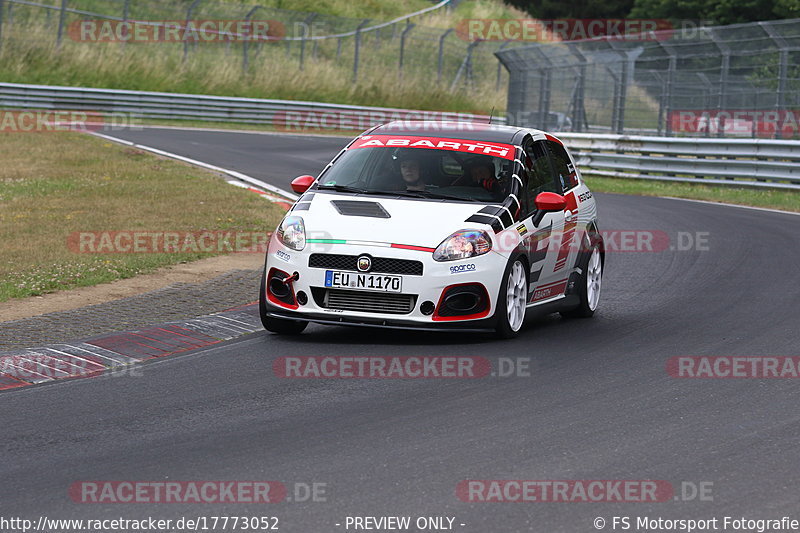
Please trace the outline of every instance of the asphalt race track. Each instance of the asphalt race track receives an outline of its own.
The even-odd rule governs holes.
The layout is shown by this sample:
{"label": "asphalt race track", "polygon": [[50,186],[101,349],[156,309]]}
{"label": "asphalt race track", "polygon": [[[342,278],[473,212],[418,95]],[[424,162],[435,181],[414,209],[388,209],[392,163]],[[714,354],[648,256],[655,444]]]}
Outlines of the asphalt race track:
{"label": "asphalt race track", "polygon": [[[672,356],[798,356],[800,216],[667,199],[597,194],[602,230],[663,230],[677,247],[680,232],[706,232],[707,244],[687,250],[608,253],[600,312],[590,320],[564,320],[557,316],[530,321],[520,338],[500,342],[486,336],[383,331],[311,325],[299,339],[258,333],[206,349],[143,364],[133,374],[64,381],[0,394],[0,425],[2,432],[0,515],[31,518],[166,518],[233,515],[278,517],[283,532],[344,532],[346,516],[455,516],[454,530],[468,532],[590,532],[599,516],[612,531],[612,517],[712,518],[717,517],[777,518],[798,515],[800,391],[793,379],[675,379],[665,369]],[[125,133],[119,137],[250,174],[285,189],[296,175],[318,172],[346,139],[163,130]],[[467,380],[417,379],[280,379],[273,374],[272,362],[282,355],[463,355],[530,358],[530,374]],[[267,504],[75,504],[68,495],[69,485],[82,480],[278,480],[294,491],[295,483],[324,483],[324,500]],[[466,503],[455,496],[458,482],[466,480],[666,480],[673,485],[677,499],[658,503]],[[681,488],[713,483],[711,495],[682,498]]]}

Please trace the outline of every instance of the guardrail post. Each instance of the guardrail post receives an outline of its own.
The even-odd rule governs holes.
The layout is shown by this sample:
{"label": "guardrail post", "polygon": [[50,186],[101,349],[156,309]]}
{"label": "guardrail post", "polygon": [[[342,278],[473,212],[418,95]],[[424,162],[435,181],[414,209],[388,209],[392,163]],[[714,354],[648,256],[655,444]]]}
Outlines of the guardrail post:
{"label": "guardrail post", "polygon": [[61,3],[59,18],[57,33],[57,47],[60,48],[62,40],[63,34],[63,30],[66,18],[67,8],[67,4],[68,0],[62,0]]}
{"label": "guardrail post", "polygon": [[353,76],[352,80],[354,84],[357,80],[358,75],[359,59],[360,47],[361,31],[366,24],[368,23],[370,19],[364,19],[361,23],[357,28],[355,33],[354,50],[354,57]]}
{"label": "guardrail post", "polygon": [[404,59],[404,51],[406,39],[407,35],[414,26],[409,20],[408,20],[405,28],[401,34],[399,55],[398,70],[398,77],[402,78]]}
{"label": "guardrail post", "polygon": [[437,78],[437,82],[441,83],[443,68],[443,51],[444,43],[447,37],[455,29],[451,28],[443,33],[439,38],[438,55]]}

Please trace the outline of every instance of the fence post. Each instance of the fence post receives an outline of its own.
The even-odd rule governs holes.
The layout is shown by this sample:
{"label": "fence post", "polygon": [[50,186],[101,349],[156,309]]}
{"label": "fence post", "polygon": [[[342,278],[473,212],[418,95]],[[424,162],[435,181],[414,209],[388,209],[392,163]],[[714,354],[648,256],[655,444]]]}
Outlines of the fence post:
{"label": "fence post", "polygon": [[620,77],[620,85],[618,93],[618,100],[615,104],[618,106],[617,117],[617,123],[615,127],[615,132],[621,135],[624,131],[624,118],[627,92],[628,74],[628,60],[626,56],[622,63],[622,71]]}
{"label": "fence post", "polygon": [[[775,108],[780,118],[780,111],[785,110],[785,96],[788,73],[789,53],[789,44],[784,37],[777,32],[768,22],[757,22],[761,27],[769,36],[779,49],[779,61],[777,95],[776,94]],[[780,127],[776,127],[775,136],[776,139],[781,139],[783,134]],[[752,132],[755,137],[755,124]]]}
{"label": "fence post", "polygon": [[61,3],[57,33],[57,47],[60,48],[62,40],[63,34],[63,29],[66,18],[66,14],[67,4],[68,0],[62,0]]}
{"label": "fence post", "polygon": [[300,40],[299,70],[303,71],[304,67],[305,46],[306,40],[306,28],[312,23],[314,18],[319,14],[313,13],[303,21],[304,26],[303,33]]}
{"label": "fence post", "polygon": [[438,55],[437,79],[437,83],[441,83],[443,68],[443,49],[444,43],[447,37],[455,29],[451,28],[443,33],[439,38]]}
{"label": "fence post", "polygon": [[[245,73],[249,67],[249,44],[250,36],[244,39],[243,46],[243,61],[242,68]],[[263,6],[255,6],[246,14],[245,19],[246,25],[248,28],[252,17],[258,9],[259,9]]]}
{"label": "fence post", "polygon": [[188,47],[189,45],[187,37],[188,32],[187,31],[193,12],[196,7],[202,0],[194,0],[190,6],[187,10],[186,15],[186,20],[184,30],[184,45],[183,62],[187,61],[188,53]]}
{"label": "fence post", "polygon": [[403,71],[404,57],[404,51],[407,33],[415,26],[408,19],[406,27],[401,34],[399,55],[398,74],[399,77],[402,78]]}
{"label": "fence post", "polygon": [[[502,63],[498,60],[497,68],[496,81],[496,90],[499,90],[500,86],[501,76]],[[512,42],[507,40],[498,48],[497,52],[501,51],[508,46]]]}
{"label": "fence post", "polygon": [[4,0],[0,0],[0,47],[2,47],[2,32],[4,20]]}
{"label": "fence post", "polygon": [[339,60],[341,56],[342,41],[343,39],[344,38],[341,37],[337,38],[337,49],[336,56],[337,60]]}
{"label": "fence post", "polygon": [[357,28],[355,33],[354,50],[354,57],[353,76],[352,80],[354,84],[357,80],[358,75],[359,59],[360,45],[361,31],[366,24],[368,23],[370,19],[364,19],[361,23]]}
{"label": "fence post", "polygon": [[575,44],[568,44],[570,51],[578,60],[578,77],[573,95],[572,106],[572,125],[573,131],[581,132],[586,124],[585,107],[584,97],[585,97],[586,72],[587,60],[583,53],[578,48]]}
{"label": "fence post", "polygon": [[124,34],[126,38],[122,40],[121,44],[124,51],[130,37],[131,29],[128,27],[130,0],[124,0],[122,17],[123,23],[123,28]]}
{"label": "fence post", "polygon": [[466,77],[470,76],[471,70],[471,61],[472,55],[474,48],[482,41],[474,41],[467,46],[465,57],[460,66],[453,80],[449,89],[450,93],[453,91],[463,72],[467,72]]}

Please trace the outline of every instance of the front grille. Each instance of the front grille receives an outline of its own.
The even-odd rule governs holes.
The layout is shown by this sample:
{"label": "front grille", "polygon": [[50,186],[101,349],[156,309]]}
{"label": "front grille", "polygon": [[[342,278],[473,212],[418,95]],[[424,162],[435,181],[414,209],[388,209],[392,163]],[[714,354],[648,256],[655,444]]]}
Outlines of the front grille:
{"label": "front grille", "polygon": [[316,288],[312,287],[312,294],[317,305],[324,308],[350,311],[373,312],[389,314],[408,314],[414,309],[417,297],[416,295],[389,293],[351,290]]}
{"label": "front grille", "polygon": [[[372,267],[370,272],[375,273],[409,275],[414,275],[419,276],[423,274],[423,265],[421,261],[402,259],[376,257],[372,259]],[[309,258],[309,267],[351,271],[357,271],[357,260],[359,256],[353,255],[331,254],[311,254]]]}

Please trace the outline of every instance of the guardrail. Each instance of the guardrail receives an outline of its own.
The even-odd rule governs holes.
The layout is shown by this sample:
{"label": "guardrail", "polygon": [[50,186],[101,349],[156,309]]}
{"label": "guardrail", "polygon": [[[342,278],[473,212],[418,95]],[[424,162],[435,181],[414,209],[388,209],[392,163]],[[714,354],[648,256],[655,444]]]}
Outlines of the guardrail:
{"label": "guardrail", "polygon": [[[558,136],[571,148],[585,174],[598,176],[726,185],[800,189],[800,141],[756,139],[687,138],[579,133],[562,133]],[[486,122],[488,116],[310,102],[103,89],[0,83],[0,108],[62,110],[130,114],[141,118],[246,123],[269,125],[291,131],[302,131],[304,123],[312,122],[322,129],[336,130],[336,123],[323,123],[323,118],[344,121],[342,129],[363,129],[394,119],[434,118],[440,121],[448,116]]]}
{"label": "guardrail", "polygon": [[62,110],[129,114],[140,118],[174,120],[189,120],[211,122],[228,122],[269,125],[288,130],[307,128],[317,125],[319,130],[362,130],[394,119],[411,120],[425,117],[441,120],[451,117],[455,120],[459,118],[488,122],[489,116],[460,113],[453,113],[296,101],[122,90],[0,83],[0,108]]}
{"label": "guardrail", "polygon": [[761,139],[722,139],[615,135],[605,134],[562,133],[557,135],[570,148],[583,174],[618,178],[639,179],[800,190],[800,141]]}

